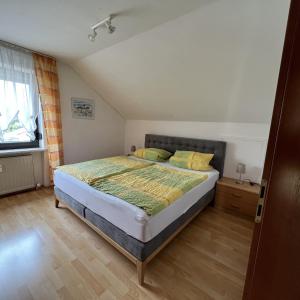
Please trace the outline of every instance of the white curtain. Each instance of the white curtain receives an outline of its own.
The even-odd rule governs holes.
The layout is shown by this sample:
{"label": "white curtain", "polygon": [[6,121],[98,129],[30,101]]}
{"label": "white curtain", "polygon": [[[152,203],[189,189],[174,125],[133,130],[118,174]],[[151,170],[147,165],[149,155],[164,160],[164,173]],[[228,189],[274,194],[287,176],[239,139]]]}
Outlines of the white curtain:
{"label": "white curtain", "polygon": [[39,101],[37,89],[37,85],[32,54],[24,52],[0,45],[0,142],[3,142],[3,133],[14,120],[18,119],[25,129],[30,140],[35,140],[34,132],[36,129],[36,123],[35,121],[38,114],[39,106]]}

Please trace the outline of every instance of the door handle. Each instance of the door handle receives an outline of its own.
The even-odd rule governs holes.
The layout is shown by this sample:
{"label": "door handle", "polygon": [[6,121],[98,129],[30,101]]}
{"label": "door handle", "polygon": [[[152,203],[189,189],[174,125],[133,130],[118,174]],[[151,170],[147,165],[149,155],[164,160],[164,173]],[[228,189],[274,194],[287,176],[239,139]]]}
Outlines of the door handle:
{"label": "door handle", "polygon": [[265,196],[267,185],[267,180],[263,179],[261,183],[260,191],[259,196],[259,198],[256,210],[255,221],[255,222],[260,224],[263,211],[264,205]]}

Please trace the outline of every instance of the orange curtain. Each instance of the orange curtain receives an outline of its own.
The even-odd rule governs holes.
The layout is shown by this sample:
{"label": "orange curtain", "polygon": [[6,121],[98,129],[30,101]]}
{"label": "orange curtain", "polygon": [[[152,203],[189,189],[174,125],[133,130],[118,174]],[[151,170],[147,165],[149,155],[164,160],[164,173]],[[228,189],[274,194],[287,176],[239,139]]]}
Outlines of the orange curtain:
{"label": "orange curtain", "polygon": [[56,60],[54,59],[37,54],[33,54],[34,63],[41,103],[43,114],[44,125],[48,150],[50,182],[53,183],[53,172],[56,167],[63,164],[63,153],[62,130],[61,117],[60,100],[58,78]]}

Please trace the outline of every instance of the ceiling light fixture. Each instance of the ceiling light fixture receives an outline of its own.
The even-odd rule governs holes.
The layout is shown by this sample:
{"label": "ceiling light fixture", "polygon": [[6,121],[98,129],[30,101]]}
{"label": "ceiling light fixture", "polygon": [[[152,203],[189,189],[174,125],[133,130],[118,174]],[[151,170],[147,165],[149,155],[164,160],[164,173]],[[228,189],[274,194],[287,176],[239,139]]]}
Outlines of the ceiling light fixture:
{"label": "ceiling light fixture", "polygon": [[108,33],[112,34],[115,31],[116,27],[112,26],[111,22],[112,18],[111,14],[110,16],[109,16],[91,27],[92,31],[92,33],[88,35],[89,40],[92,42],[94,42],[96,38],[97,34],[97,31],[95,31],[101,27],[105,27],[107,29]]}

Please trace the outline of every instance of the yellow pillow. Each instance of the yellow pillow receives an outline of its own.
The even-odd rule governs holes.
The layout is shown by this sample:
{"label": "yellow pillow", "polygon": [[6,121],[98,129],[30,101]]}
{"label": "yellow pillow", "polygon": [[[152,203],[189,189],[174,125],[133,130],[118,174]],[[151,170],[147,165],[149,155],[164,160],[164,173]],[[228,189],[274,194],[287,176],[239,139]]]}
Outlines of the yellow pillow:
{"label": "yellow pillow", "polygon": [[153,161],[157,161],[161,162],[166,160],[173,154],[163,149],[151,148],[142,148],[137,150],[136,150],[133,155],[137,157]]}
{"label": "yellow pillow", "polygon": [[209,164],[212,159],[214,155],[214,154],[189,151],[176,151],[174,155],[170,159],[170,164],[171,164],[177,167],[195,170],[200,171],[208,171],[212,169],[212,168]]}

